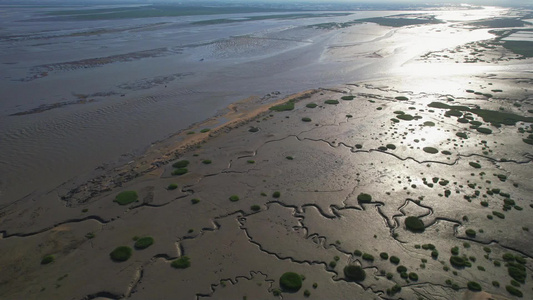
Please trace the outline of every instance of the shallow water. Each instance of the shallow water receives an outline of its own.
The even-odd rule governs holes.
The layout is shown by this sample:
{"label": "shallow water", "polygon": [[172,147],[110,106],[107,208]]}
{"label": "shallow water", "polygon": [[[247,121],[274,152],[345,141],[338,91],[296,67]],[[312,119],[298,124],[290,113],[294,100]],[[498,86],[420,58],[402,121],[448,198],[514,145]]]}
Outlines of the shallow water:
{"label": "shallow water", "polygon": [[[0,204],[10,203],[26,195],[47,191],[74,177],[110,163],[125,162],[142,153],[150,144],[220,112],[229,104],[253,95],[261,96],[279,90],[282,96],[308,89],[387,76],[397,76],[409,69],[404,67],[427,51],[453,47],[460,44],[493,37],[485,30],[464,30],[440,24],[405,29],[383,27],[373,24],[363,24],[336,30],[309,29],[307,25],[330,22],[344,22],[356,19],[414,12],[388,11],[356,12],[350,16],[297,19],[262,20],[213,25],[192,25],[191,22],[208,19],[237,18],[261,14],[235,14],[229,15],[94,21],[26,21],[40,16],[41,9],[0,7],[2,17],[0,25],[0,89],[2,93],[0,104]],[[435,12],[440,18],[448,20],[485,18],[501,13],[496,8],[476,11]]]}

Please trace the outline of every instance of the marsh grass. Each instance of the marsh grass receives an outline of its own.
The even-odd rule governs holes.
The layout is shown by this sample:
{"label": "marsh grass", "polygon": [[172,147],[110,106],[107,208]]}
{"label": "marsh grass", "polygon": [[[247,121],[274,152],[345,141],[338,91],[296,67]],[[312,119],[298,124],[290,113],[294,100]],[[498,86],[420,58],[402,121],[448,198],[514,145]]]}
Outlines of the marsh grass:
{"label": "marsh grass", "polygon": [[302,286],[302,277],[298,274],[294,272],[286,272],[281,276],[279,280],[280,286],[283,289],[290,292],[297,292]]}
{"label": "marsh grass", "polygon": [[175,168],[184,168],[188,166],[190,162],[187,160],[181,160],[177,162],[175,162],[172,166]]}
{"label": "marsh grass", "polygon": [[46,265],[52,263],[55,259],[56,258],[52,255],[47,255],[43,257],[41,261],[41,265]]}
{"label": "marsh grass", "polygon": [[345,277],[351,280],[356,281],[363,281],[366,277],[366,273],[362,267],[353,265],[349,265],[344,268],[344,273]]}
{"label": "marsh grass", "polygon": [[122,262],[126,261],[130,258],[132,254],[132,250],[130,247],[124,246],[120,246],[116,248],[110,253],[110,257],[113,261],[118,262]]}
{"label": "marsh grass", "polygon": [[137,201],[138,199],[138,195],[136,191],[123,191],[117,195],[114,201],[115,202],[116,202],[120,205],[126,205]]}
{"label": "marsh grass", "polygon": [[190,258],[187,256],[183,256],[179,258],[173,261],[172,260],[171,266],[174,268],[181,269],[185,269],[191,266]]}
{"label": "marsh grass", "polygon": [[407,229],[413,232],[423,232],[425,228],[424,225],[424,224],[418,217],[410,216],[405,219],[405,224]]}
{"label": "marsh grass", "polygon": [[148,236],[149,237],[142,237],[138,239],[137,240],[134,245],[135,249],[140,250],[145,249],[152,245],[154,243],[154,239],[153,238]]}
{"label": "marsh grass", "polygon": [[174,170],[173,170],[171,174],[176,176],[180,176],[185,174],[188,173],[188,169],[186,168],[179,168]]}

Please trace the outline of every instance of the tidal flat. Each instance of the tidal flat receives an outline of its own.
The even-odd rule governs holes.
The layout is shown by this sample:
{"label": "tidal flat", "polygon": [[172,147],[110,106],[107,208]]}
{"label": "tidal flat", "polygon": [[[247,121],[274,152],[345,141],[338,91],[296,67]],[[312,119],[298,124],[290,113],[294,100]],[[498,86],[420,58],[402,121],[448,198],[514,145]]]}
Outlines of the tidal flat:
{"label": "tidal flat", "polygon": [[[19,197],[21,189],[3,190],[0,212],[0,296],[4,299],[207,299],[434,299],[527,299],[533,297],[532,180],[533,114],[531,59],[506,47],[492,28],[469,24],[483,19],[527,16],[527,12],[496,8],[454,11],[408,12],[369,12],[360,19],[383,17],[417,19],[398,27],[353,22],[354,15],[328,17],[327,22],[299,18],[274,22],[252,19],[247,27],[259,21],[273,27],[269,30],[219,39],[191,47],[173,48],[161,45],[149,49],[107,50],[91,57],[62,58],[37,64],[19,61],[10,76],[18,80],[2,80],[2,85],[21,98],[44,88],[44,83],[69,86],[54,92],[72,97],[54,106],[54,96],[40,90],[43,102],[3,103],[2,131],[19,127],[19,137],[3,132],[13,149],[2,149],[2,160],[27,158],[24,151],[40,150],[50,165],[67,164],[65,174],[42,183],[37,175],[20,171],[18,176],[39,186]],[[241,21],[222,25],[217,20],[215,25],[193,25],[201,33],[226,25],[228,30],[244,30]],[[67,149],[59,153],[30,139],[29,127],[46,142]],[[139,74],[131,72],[129,64],[147,67]],[[158,17],[156,26],[177,26]],[[88,156],[87,167],[72,163]],[[56,124],[48,132],[37,125]],[[18,182],[13,175],[1,182]],[[314,26],[334,22],[343,26]],[[194,15],[187,22],[201,21]],[[65,156],[60,162],[52,154]],[[121,150],[130,153],[120,159]]]}

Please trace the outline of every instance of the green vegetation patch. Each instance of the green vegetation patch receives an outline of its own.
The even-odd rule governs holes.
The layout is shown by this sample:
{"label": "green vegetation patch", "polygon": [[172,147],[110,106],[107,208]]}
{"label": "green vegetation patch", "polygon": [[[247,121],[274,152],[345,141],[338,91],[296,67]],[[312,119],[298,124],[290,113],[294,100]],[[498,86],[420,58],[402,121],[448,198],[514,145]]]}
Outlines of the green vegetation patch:
{"label": "green vegetation patch", "polygon": [[348,100],[346,101],[352,100],[356,97],[354,96],[342,96],[341,99],[344,100]]}
{"label": "green vegetation patch", "polygon": [[428,107],[461,111],[467,111],[477,115],[482,118],[485,122],[490,123],[495,126],[508,125],[516,125],[518,121],[533,123],[533,117],[526,117],[507,112],[491,110],[481,109],[472,109],[466,106],[454,106],[439,102],[433,102],[428,105]]}
{"label": "green vegetation patch", "polygon": [[465,232],[467,236],[472,237],[472,238],[476,236],[476,231],[472,229],[467,229]]}
{"label": "green vegetation patch", "polygon": [[373,255],[366,253],[365,252],[362,256],[363,259],[369,261],[374,261],[374,259]]}
{"label": "green vegetation patch", "polygon": [[433,147],[425,147],[424,146],[423,151],[430,154],[435,154],[439,152],[438,149],[437,149]]}
{"label": "green vegetation patch", "polygon": [[299,290],[302,286],[302,277],[298,274],[294,272],[286,272],[280,277],[279,281],[280,285],[283,289],[291,292],[295,292]]}
{"label": "green vegetation patch", "polygon": [[469,162],[469,165],[473,167],[474,168],[481,168],[481,165],[479,163],[473,162]]}
{"label": "green vegetation patch", "polygon": [[284,111],[289,111],[294,109],[294,100],[290,100],[286,102],[285,103],[273,106],[269,108],[270,110],[279,112]]}
{"label": "green vegetation patch", "polygon": [[177,162],[175,162],[172,166],[175,168],[184,168],[188,166],[190,162],[187,160],[181,160]]}
{"label": "green vegetation patch", "polygon": [[468,264],[465,263],[467,262],[463,257],[457,256],[451,256],[449,260],[451,265],[452,265],[456,267],[464,267]]}
{"label": "green vegetation patch", "polygon": [[362,267],[360,266],[353,265],[349,265],[344,268],[344,273],[345,277],[351,280],[356,281],[363,281],[366,277],[366,273]]}
{"label": "green vegetation patch", "polygon": [[138,239],[137,240],[134,245],[135,249],[136,249],[140,250],[145,249],[152,245],[154,243],[154,239],[151,237],[142,237]]}
{"label": "green vegetation patch", "polygon": [[477,131],[484,134],[491,134],[492,132],[492,130],[488,128],[483,127],[479,127],[475,129],[477,130]]}
{"label": "green vegetation patch", "polygon": [[368,203],[372,201],[372,196],[368,194],[364,193],[360,193],[357,198],[357,200],[361,203]]}
{"label": "green vegetation patch", "polygon": [[301,120],[304,122],[311,122],[312,121],[311,118],[307,117],[303,117]]}
{"label": "green vegetation patch", "polygon": [[118,262],[122,262],[126,261],[130,258],[132,254],[132,250],[130,247],[124,246],[120,246],[116,248],[110,253],[110,257],[113,261]]}
{"label": "green vegetation patch", "polygon": [[41,265],[45,265],[53,262],[55,259],[53,255],[47,255],[43,257],[41,261]]}
{"label": "green vegetation patch", "polygon": [[168,190],[174,190],[178,188],[178,185],[175,183],[171,183],[173,184],[169,184],[167,187]]}
{"label": "green vegetation patch", "polygon": [[506,289],[511,295],[522,298],[523,297],[523,293],[521,291],[514,287],[510,285],[508,285],[507,284]]}
{"label": "green vegetation patch", "polygon": [[467,284],[468,289],[472,291],[481,291],[482,289],[480,284],[476,282],[473,281],[469,281]]}
{"label": "green vegetation patch", "polygon": [[171,266],[174,268],[181,269],[185,269],[191,266],[190,258],[186,256],[183,256],[179,258],[173,261],[172,260]]}
{"label": "green vegetation patch", "polygon": [[211,164],[212,162],[212,160],[206,159],[207,160],[203,160],[202,163],[205,164]]}
{"label": "green vegetation patch", "polygon": [[462,132],[458,132],[457,134],[456,132],[456,136],[460,137],[461,138],[467,139],[468,137],[466,133]]}
{"label": "green vegetation patch", "polygon": [[396,256],[390,256],[390,257],[389,261],[394,264],[398,264],[400,261],[400,259]]}
{"label": "green vegetation patch", "polygon": [[258,205],[252,205],[251,208],[252,211],[258,211],[262,208]]}
{"label": "green vegetation patch", "polygon": [[427,121],[422,124],[425,126],[427,126],[432,127],[436,125],[435,123],[430,121]]}
{"label": "green vegetation patch", "polygon": [[335,105],[340,103],[338,102],[340,101],[331,99],[329,100],[325,100],[324,103],[326,104]]}
{"label": "green vegetation patch", "polygon": [[138,195],[136,191],[123,191],[117,195],[114,201],[115,202],[116,202],[120,205],[126,205],[137,201],[138,199]]}
{"label": "green vegetation patch", "polygon": [[305,106],[308,108],[316,108],[318,105],[315,103],[309,103]]}
{"label": "green vegetation patch", "polygon": [[413,232],[423,232],[425,228],[424,223],[417,217],[413,216],[410,216],[405,219],[405,224],[407,229]]}
{"label": "green vegetation patch", "polygon": [[396,96],[395,99],[397,100],[404,101],[409,100],[409,98],[404,96]]}
{"label": "green vegetation patch", "polygon": [[232,202],[236,202],[240,200],[239,196],[237,195],[233,195],[229,197],[229,200]]}
{"label": "green vegetation patch", "polygon": [[172,175],[180,176],[185,174],[188,173],[188,169],[186,168],[180,168],[173,170]]}
{"label": "green vegetation patch", "polygon": [[409,114],[399,114],[401,115],[397,115],[397,118],[402,120],[409,121],[413,120],[415,117]]}

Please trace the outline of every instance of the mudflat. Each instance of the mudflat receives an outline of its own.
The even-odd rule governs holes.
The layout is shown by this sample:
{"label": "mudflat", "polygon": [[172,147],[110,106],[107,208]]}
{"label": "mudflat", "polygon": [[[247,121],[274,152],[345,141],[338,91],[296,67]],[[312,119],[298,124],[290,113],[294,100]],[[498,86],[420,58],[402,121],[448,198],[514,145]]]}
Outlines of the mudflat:
{"label": "mudflat", "polygon": [[[499,299],[532,298],[532,192],[533,103],[531,96],[531,59],[504,47],[503,41],[488,40],[479,45],[466,44],[453,49],[439,49],[413,59],[388,76],[308,89],[279,99],[251,97],[230,105],[225,113],[196,124],[152,146],[127,163],[101,172],[98,176],[82,175],[46,193],[39,193],[2,206],[0,213],[0,295],[6,299],[210,299],[433,299]],[[360,45],[348,44],[328,49],[346,60]],[[410,25],[405,30],[434,25]]]}

